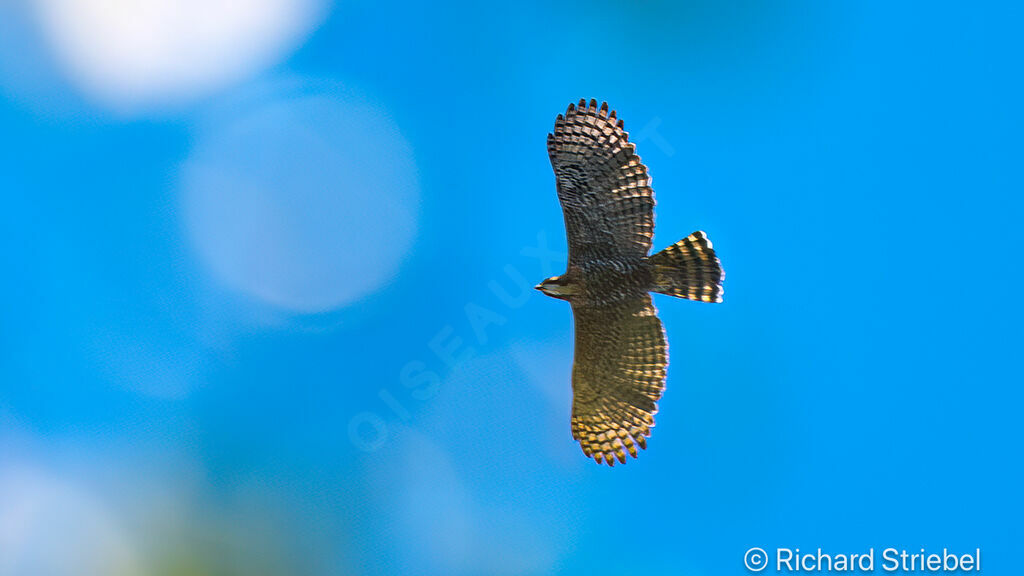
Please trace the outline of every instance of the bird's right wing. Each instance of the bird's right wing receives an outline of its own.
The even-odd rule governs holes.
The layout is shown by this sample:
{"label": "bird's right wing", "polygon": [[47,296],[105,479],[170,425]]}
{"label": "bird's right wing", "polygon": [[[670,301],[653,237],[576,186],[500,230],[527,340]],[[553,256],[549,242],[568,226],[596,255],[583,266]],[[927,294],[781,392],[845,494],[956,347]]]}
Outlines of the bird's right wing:
{"label": "bird's right wing", "polygon": [[556,178],[557,191],[564,215],[568,240],[570,265],[606,259],[622,261],[637,260],[647,255],[651,247],[654,224],[653,208],[655,204],[647,168],[641,161],[614,111],[609,112],[607,102],[598,107],[595,100],[580,100],[578,107],[571,104],[565,114],[557,117],[554,130],[548,137],[548,152]]}
{"label": "bird's right wing", "polygon": [[656,403],[664,390],[668,360],[666,340],[662,324],[648,294],[610,307],[574,306],[575,332],[575,354],[572,379],[573,401],[571,428],[573,437],[579,442],[585,455],[614,466],[614,459],[625,462],[627,452],[634,457],[638,456],[636,445],[644,449],[657,411]]}

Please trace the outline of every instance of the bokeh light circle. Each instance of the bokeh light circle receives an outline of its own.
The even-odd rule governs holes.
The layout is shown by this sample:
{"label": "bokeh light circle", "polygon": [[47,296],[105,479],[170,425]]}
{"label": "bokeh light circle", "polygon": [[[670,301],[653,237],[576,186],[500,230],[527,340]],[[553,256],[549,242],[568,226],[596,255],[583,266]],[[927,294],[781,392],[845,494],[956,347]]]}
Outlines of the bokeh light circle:
{"label": "bokeh light circle", "polygon": [[396,274],[416,235],[419,192],[417,172],[411,148],[389,115],[372,100],[332,84],[309,87],[251,105],[221,114],[201,137],[182,171],[183,214],[187,233],[202,263],[222,284],[259,302],[298,313],[324,312],[352,303],[382,286]]}
{"label": "bokeh light circle", "polygon": [[245,2],[230,0],[148,0],[131,2],[104,0],[33,0],[35,19],[61,70],[77,89],[87,96],[117,110],[130,112],[185,103],[251,76],[279,61],[304,40],[327,14],[328,0],[252,0]]}
{"label": "bokeh light circle", "polygon": [[109,574],[138,574],[142,572],[131,541],[105,507],[87,493],[64,479],[27,466],[8,464],[0,468],[0,574],[7,576],[71,575],[94,576]]}

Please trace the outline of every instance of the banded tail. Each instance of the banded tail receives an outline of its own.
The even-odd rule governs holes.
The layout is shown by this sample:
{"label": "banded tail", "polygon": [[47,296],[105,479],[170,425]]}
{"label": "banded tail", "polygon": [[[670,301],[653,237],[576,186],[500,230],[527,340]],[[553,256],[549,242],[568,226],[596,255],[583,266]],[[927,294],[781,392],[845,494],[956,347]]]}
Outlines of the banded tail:
{"label": "banded tail", "polygon": [[653,275],[652,291],[668,295],[704,302],[722,302],[724,272],[709,240],[703,231],[697,231],[673,245],[666,248],[650,257]]}

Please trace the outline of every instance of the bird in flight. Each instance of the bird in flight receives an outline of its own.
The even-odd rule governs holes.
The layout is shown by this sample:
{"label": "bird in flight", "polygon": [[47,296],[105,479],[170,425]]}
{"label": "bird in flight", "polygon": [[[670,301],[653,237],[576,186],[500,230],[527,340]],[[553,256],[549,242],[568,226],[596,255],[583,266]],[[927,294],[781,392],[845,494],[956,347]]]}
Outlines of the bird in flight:
{"label": "bird in flight", "polygon": [[704,302],[722,302],[724,273],[706,234],[699,231],[651,256],[655,201],[648,173],[615,112],[593,100],[582,100],[557,117],[553,133],[548,135],[547,145],[565,221],[569,253],[566,273],[546,279],[535,287],[544,294],[570,302],[575,322],[575,355],[572,376],[573,400],[570,430],[585,454],[600,463],[626,462],[626,453],[637,458],[637,446],[644,450],[665,385],[668,358],[666,337],[649,292],[654,292]]}

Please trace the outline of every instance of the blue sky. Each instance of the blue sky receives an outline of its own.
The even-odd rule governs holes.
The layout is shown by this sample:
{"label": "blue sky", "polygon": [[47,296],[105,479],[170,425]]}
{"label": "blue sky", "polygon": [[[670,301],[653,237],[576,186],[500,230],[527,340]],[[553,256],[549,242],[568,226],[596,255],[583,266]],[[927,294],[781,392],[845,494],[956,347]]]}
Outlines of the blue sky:
{"label": "blue sky", "polygon": [[[70,20],[45,0],[0,7],[0,191],[0,270],[0,528],[0,546],[12,551],[0,574],[75,573],[85,565],[149,575],[182,550],[229,573],[258,560],[273,574],[744,574],[743,553],[752,546],[858,552],[870,548],[982,550],[987,571],[1010,573],[1021,532],[1021,320],[1018,222],[1022,209],[1021,8],[1011,3],[958,4],[644,2],[478,4],[260,0],[246,16],[182,3],[177,14],[101,10],[99,0],[84,1]],[[587,461],[569,435],[571,316],[566,304],[521,290],[564,267],[565,235],[543,139],[568,102],[594,97],[618,109],[652,175],[657,198],[656,249],[701,228],[713,240],[727,273],[725,303],[713,306],[656,296],[670,343],[669,379],[649,451],[611,470]]]}

